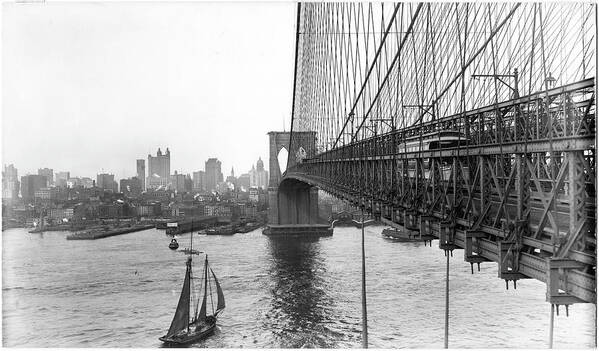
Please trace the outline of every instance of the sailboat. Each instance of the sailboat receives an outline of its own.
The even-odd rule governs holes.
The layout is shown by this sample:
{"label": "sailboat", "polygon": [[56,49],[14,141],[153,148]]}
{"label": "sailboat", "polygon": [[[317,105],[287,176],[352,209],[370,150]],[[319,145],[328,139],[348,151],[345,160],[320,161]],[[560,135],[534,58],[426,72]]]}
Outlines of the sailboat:
{"label": "sailboat", "polygon": [[[225,307],[225,301],[222,289],[213,271],[210,267],[208,261],[208,256],[206,253],[202,277],[194,277],[192,273],[192,255],[199,253],[191,249],[186,264],[186,271],[183,286],[176,311],[167,334],[158,339],[164,342],[171,344],[187,344],[204,339],[213,332],[216,326],[217,316]],[[196,281],[199,281],[199,290],[194,286]],[[213,289],[216,289],[216,301],[213,296]],[[208,314],[207,310],[210,305],[212,314]],[[216,310],[214,305],[215,301],[216,303]]]}

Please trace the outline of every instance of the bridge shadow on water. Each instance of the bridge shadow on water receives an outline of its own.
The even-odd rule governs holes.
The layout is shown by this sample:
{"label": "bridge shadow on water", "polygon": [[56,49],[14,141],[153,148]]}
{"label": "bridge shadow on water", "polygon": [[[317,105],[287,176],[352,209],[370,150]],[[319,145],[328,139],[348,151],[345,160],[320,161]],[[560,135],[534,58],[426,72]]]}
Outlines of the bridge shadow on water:
{"label": "bridge shadow on water", "polygon": [[272,347],[293,348],[313,347],[322,348],[332,348],[336,346],[337,333],[329,328],[334,315],[333,311],[334,301],[327,293],[328,289],[325,278],[326,268],[319,238],[285,237],[277,238],[271,237],[268,244],[271,257],[269,268],[271,304],[264,318],[265,328],[271,331],[277,344]]}

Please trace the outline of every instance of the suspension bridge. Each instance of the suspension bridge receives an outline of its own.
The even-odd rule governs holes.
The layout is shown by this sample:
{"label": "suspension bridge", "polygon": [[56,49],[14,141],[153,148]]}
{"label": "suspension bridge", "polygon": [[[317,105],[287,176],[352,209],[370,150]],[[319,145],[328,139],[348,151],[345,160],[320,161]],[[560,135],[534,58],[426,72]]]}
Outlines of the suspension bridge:
{"label": "suspension bridge", "polygon": [[[455,249],[463,249],[466,263],[498,262],[498,277],[516,287],[517,280],[531,278],[547,283],[546,298],[552,309],[577,303],[596,303],[596,166],[595,147],[596,5],[583,3],[298,3],[291,132],[271,134],[270,224],[279,225],[316,224],[314,188],[346,200],[382,220],[420,231],[420,235],[436,238],[448,257]],[[275,158],[281,147],[289,150],[287,170],[281,175]]]}

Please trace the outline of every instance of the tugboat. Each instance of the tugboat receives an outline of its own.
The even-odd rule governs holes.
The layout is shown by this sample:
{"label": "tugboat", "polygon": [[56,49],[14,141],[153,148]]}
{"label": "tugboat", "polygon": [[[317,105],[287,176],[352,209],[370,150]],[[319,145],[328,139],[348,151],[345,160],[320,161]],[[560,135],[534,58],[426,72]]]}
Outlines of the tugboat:
{"label": "tugboat", "polygon": [[177,238],[173,238],[170,243],[169,246],[169,247],[171,250],[175,250],[178,249],[179,245],[176,239]]}
{"label": "tugboat", "polygon": [[[206,253],[202,277],[195,277],[192,273],[192,255],[200,254],[191,247],[189,250],[189,256],[186,262],[186,271],[183,286],[175,314],[168,331],[160,340],[167,344],[176,344],[180,345],[189,344],[204,339],[214,331],[216,327],[217,316],[225,307],[225,301],[222,289],[213,271],[210,267],[208,261],[208,256]],[[208,303],[212,308],[212,314],[208,315],[207,310],[207,297],[210,297],[210,301],[213,301],[213,287],[216,287],[216,311],[213,303]],[[193,234],[191,239],[193,244]],[[199,286],[199,290],[194,288]],[[200,296],[202,297],[200,306]],[[193,307],[193,312],[189,309]]]}

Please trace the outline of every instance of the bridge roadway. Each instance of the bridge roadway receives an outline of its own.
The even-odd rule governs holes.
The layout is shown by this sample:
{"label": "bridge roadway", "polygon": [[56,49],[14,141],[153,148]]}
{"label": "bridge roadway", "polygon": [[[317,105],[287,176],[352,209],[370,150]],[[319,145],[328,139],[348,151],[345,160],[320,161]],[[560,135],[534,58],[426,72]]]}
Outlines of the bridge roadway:
{"label": "bridge roadway", "polygon": [[[595,113],[594,78],[582,81],[489,106],[378,135],[313,155],[288,168],[282,179],[293,179],[309,184],[384,218],[415,227],[440,239],[440,247],[447,249],[464,248],[465,260],[471,263],[498,261],[498,276],[508,282],[529,277],[547,283],[547,300],[553,304],[596,303],[595,269],[596,265],[596,204]],[[459,131],[464,138],[457,146],[428,150],[424,135],[435,135],[440,140],[440,131]],[[418,150],[408,150],[409,140],[417,140]]]}

